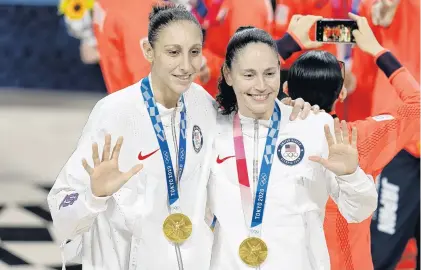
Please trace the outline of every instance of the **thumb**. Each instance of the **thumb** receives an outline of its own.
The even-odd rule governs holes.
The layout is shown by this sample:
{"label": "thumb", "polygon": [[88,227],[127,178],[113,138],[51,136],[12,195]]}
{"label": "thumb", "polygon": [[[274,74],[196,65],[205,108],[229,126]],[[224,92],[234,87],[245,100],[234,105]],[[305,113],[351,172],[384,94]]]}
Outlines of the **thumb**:
{"label": "thumb", "polygon": [[138,164],[134,166],[130,169],[130,170],[125,173],[124,173],[122,178],[124,183],[128,182],[130,179],[132,177],[137,174],[137,173],[143,169],[143,164]]}
{"label": "thumb", "polygon": [[358,41],[361,40],[363,34],[358,30],[354,30],[353,29],[352,34],[355,38],[356,42],[360,42]]}
{"label": "thumb", "polygon": [[325,167],[327,166],[325,166],[328,162],[327,160],[319,156],[309,156],[309,160],[320,164]]}

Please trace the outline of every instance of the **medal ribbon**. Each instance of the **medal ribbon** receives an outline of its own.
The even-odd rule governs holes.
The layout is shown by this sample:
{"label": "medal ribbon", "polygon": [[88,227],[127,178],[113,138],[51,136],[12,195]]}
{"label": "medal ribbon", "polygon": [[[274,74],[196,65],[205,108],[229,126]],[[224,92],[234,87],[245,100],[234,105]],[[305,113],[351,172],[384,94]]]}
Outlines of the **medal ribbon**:
{"label": "medal ribbon", "polygon": [[173,213],[180,212],[178,188],[177,184],[181,179],[185,163],[186,157],[186,110],[183,95],[180,99],[182,109],[180,113],[180,124],[179,147],[178,156],[179,166],[177,176],[173,166],[171,156],[166,137],[157,105],[152,92],[150,84],[149,77],[145,77],[142,81],[141,86],[141,92],[145,102],[146,107],[152,123],[164,162],[167,186],[167,191],[171,215]]}
{"label": "medal ribbon", "polygon": [[252,201],[245,152],[243,135],[242,133],[240,119],[238,113],[234,116],[233,126],[234,132],[234,142],[237,171],[244,216],[246,224],[251,220],[250,236],[260,237],[268,184],[272,166],[279,131],[279,127],[281,116],[281,112],[279,106],[275,103],[274,113],[272,115],[268,131],[258,180],[258,184],[256,190],[253,209],[251,218],[250,217]]}

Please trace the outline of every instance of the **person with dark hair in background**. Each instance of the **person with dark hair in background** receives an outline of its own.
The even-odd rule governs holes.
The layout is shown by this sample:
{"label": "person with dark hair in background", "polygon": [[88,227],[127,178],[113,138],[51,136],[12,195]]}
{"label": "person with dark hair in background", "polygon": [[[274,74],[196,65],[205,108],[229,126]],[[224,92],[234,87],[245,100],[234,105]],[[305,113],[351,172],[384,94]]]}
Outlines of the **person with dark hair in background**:
{"label": "person with dark hair in background", "polygon": [[[225,62],[221,70],[217,100],[221,108],[214,145],[214,157],[208,187],[209,207],[218,218],[211,264],[211,270],[260,268],[265,270],[286,269],[330,269],[329,256],[322,227],[327,199],[331,195],[348,222],[361,222],[370,216],[377,207],[377,194],[373,180],[358,167],[357,136],[355,128],[350,135],[344,120],[341,124],[326,113],[310,114],[305,120],[289,121],[291,109],[276,99],[280,86],[280,65],[276,43],[266,31],[252,27],[240,27],[231,39],[227,48]],[[330,132],[335,127],[335,140]],[[312,15],[311,20],[318,18]]]}
{"label": "person with dark hair in background", "polygon": [[[358,139],[359,163],[365,172],[376,176],[408,142],[419,140],[420,124],[420,99],[419,84],[407,69],[403,67],[395,57],[378,43],[365,18],[350,14],[351,19],[357,20],[359,30],[353,32],[359,48],[374,59],[380,69],[384,72],[400,99],[394,101],[394,105],[387,109],[382,111],[382,114],[358,121],[348,123],[349,128],[357,127],[359,134]],[[346,97],[347,92],[343,86],[344,78],[344,65],[330,53],[322,51],[310,51],[299,57],[291,67],[284,89],[292,99],[300,97],[312,104],[318,104],[320,108],[335,116],[334,108],[337,102],[342,102]],[[329,200],[327,208],[325,223],[326,236],[331,258],[332,269],[342,270],[347,269],[373,269],[373,263],[370,250],[370,219],[358,224],[347,224],[334,202]],[[306,40],[308,43],[308,34],[303,31],[295,31],[295,37],[301,37],[301,40],[297,40],[288,35],[278,42],[279,53],[286,58],[293,52],[305,46]],[[419,181],[415,181],[413,191],[419,195]]]}
{"label": "person with dark hair in background", "polygon": [[194,16],[182,6],[167,6],[154,6],[150,15],[148,41],[143,43],[146,58],[151,64],[150,74],[138,82],[100,100],[93,109],[76,149],[60,173],[48,197],[48,201],[55,226],[64,246],[69,241],[81,236],[83,240],[83,269],[175,269],[195,270],[208,268],[210,259],[213,235],[204,219],[205,213],[207,178],[200,177],[200,173],[210,170],[206,154],[211,146],[216,122],[216,111],[213,98],[200,86],[192,82],[201,65],[203,36],[200,25]]}

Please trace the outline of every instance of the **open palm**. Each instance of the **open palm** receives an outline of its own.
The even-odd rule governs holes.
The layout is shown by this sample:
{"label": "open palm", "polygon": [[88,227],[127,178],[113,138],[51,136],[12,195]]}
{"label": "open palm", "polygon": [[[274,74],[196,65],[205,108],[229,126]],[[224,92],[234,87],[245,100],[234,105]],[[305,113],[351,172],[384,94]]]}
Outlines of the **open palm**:
{"label": "open palm", "polygon": [[317,156],[312,156],[308,158],[311,160],[319,163],[327,169],[334,173],[338,176],[350,174],[354,173],[358,166],[357,134],[357,130],[354,126],[352,129],[352,135],[350,140],[350,138],[347,125],[345,121],[340,122],[336,117],[334,124],[336,143],[331,133],[328,124],[324,127],[326,139],[329,147],[329,155],[327,159]]}
{"label": "open palm", "polygon": [[82,165],[89,174],[91,182],[91,188],[93,195],[98,197],[109,196],[118,191],[128,180],[142,169],[144,165],[140,164],[136,165],[127,172],[120,172],[118,164],[118,160],[123,141],[123,137],[119,137],[113,149],[113,151],[110,158],[111,144],[111,135],[106,134],[103,152],[101,161],[99,158],[98,149],[98,144],[93,142],[92,149],[92,157],[94,165],[94,168],[90,167],[85,159],[82,160]]}

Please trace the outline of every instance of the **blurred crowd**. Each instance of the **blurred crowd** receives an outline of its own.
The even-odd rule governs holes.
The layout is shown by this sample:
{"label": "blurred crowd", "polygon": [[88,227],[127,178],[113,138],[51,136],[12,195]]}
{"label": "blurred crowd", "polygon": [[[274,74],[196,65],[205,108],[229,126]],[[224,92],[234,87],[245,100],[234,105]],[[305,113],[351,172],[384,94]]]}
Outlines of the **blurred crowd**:
{"label": "blurred crowd", "polygon": [[[205,35],[202,66],[195,82],[201,85],[214,97],[218,94],[217,82],[224,59],[227,45],[230,38],[240,26],[252,25],[268,32],[276,39],[281,38],[288,30],[288,26],[293,15],[317,15],[325,18],[348,19],[348,12],[352,12],[366,18],[377,39],[383,47],[391,51],[415,78],[420,84],[420,0],[229,0],[170,0],[166,1],[184,5],[194,14],[201,24]],[[95,64],[99,63],[107,89],[110,94],[130,86],[150,73],[150,62],[145,58],[142,43],[148,39],[149,14],[152,6],[159,1],[153,0],[61,0],[59,10],[65,21],[70,35],[80,39],[80,57],[85,64]],[[343,102],[337,104],[334,114],[348,121],[357,121],[373,115],[381,115],[386,108],[390,108],[398,97],[396,91],[384,91],[391,86],[387,77],[381,72],[373,59],[356,46],[348,44],[325,44],[317,50],[324,50],[333,54],[345,64],[345,86],[349,95]],[[371,239],[372,245],[376,245],[375,241],[381,241],[382,249],[373,251],[373,258],[380,260],[374,263],[375,269],[414,269],[417,251],[413,239],[419,237],[419,205],[420,201],[419,192],[415,197],[405,198],[407,210],[409,216],[391,232],[387,232],[388,238],[376,237]],[[419,143],[412,143],[403,150],[418,166],[414,168],[417,185],[405,184],[400,189],[419,189],[419,161],[420,152]],[[289,68],[304,51],[295,54],[281,65],[281,81],[287,81]],[[398,171],[401,165],[390,162],[394,172]],[[315,39],[315,28],[310,33],[310,39]],[[372,232],[378,223],[375,217],[372,226]],[[381,217],[381,209],[385,207],[380,199],[379,208]],[[397,177],[406,177],[404,172]],[[385,257],[390,259],[379,259]]]}

